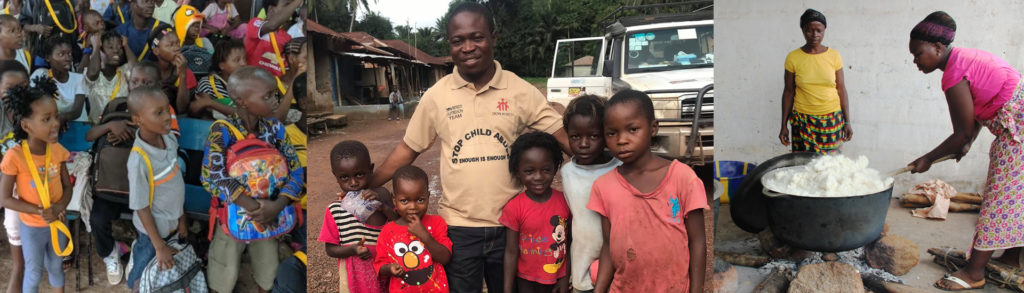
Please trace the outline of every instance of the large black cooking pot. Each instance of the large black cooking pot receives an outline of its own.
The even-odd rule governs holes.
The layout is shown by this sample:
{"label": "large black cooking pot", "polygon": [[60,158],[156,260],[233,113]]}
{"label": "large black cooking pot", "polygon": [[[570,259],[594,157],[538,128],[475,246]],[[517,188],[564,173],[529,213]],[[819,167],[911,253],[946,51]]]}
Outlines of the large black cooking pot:
{"label": "large black cooking pot", "polygon": [[866,245],[880,238],[890,203],[893,188],[891,184],[887,189],[873,194],[845,197],[808,197],[783,194],[764,189],[767,200],[768,223],[771,230],[776,237],[791,246],[805,250],[825,252],[835,252],[851,250]]}

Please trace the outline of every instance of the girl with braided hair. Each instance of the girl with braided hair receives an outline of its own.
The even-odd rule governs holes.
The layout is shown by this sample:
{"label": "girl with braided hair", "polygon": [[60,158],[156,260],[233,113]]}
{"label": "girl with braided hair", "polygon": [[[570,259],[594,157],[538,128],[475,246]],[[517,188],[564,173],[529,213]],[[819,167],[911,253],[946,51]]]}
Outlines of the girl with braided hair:
{"label": "girl with braided hair", "polygon": [[934,160],[952,154],[959,160],[968,152],[981,127],[985,126],[997,137],[991,145],[989,169],[984,192],[982,205],[971,248],[968,252],[968,265],[955,273],[946,276],[935,284],[937,288],[951,291],[981,288],[985,285],[985,265],[996,250],[1006,249],[999,260],[1011,266],[1020,267],[1020,249],[1024,244],[1024,204],[1024,183],[1019,180],[1024,168],[1020,161],[1024,146],[1024,84],[1020,72],[996,55],[976,49],[951,46],[956,30],[955,21],[945,12],[937,11],[930,14],[913,28],[910,34],[909,50],[918,69],[927,74],[937,69],[943,71],[941,86],[947,101],[954,130],[950,136],[932,150],[909,164],[915,173],[926,172]]}
{"label": "girl with braided hair", "polygon": [[[63,292],[64,282],[64,272],[62,268],[62,256],[69,255],[73,248],[68,235],[58,233],[51,235],[52,230],[62,227],[66,233],[66,208],[70,201],[71,185],[66,165],[62,163],[68,160],[70,153],[57,142],[60,125],[55,95],[58,88],[50,78],[38,77],[33,80],[35,87],[18,86],[9,89],[3,105],[7,112],[13,114],[14,128],[14,137],[20,143],[7,151],[0,165],[0,200],[5,207],[19,212],[22,249],[26,269],[22,285],[22,292],[38,292],[43,270],[47,271],[50,285],[56,288],[55,292]],[[18,198],[13,197],[16,182]]]}

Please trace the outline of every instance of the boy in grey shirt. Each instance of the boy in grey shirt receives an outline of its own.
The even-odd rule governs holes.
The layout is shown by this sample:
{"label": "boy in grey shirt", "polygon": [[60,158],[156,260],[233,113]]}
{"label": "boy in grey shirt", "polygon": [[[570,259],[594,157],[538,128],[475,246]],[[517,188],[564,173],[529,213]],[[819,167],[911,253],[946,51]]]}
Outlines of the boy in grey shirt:
{"label": "boy in grey shirt", "polygon": [[[133,223],[140,234],[132,247],[132,262],[126,284],[131,288],[135,288],[147,264],[156,256],[161,269],[174,267],[173,250],[165,243],[176,237],[183,238],[187,235],[184,212],[184,182],[177,158],[178,141],[171,131],[171,117],[168,99],[162,90],[156,87],[145,87],[134,90],[129,96],[128,105],[132,120],[138,127],[133,148],[141,149],[150,162],[148,166],[142,154],[135,150],[129,155],[127,166],[129,185],[129,206],[133,211]],[[149,197],[152,187],[152,198]]]}

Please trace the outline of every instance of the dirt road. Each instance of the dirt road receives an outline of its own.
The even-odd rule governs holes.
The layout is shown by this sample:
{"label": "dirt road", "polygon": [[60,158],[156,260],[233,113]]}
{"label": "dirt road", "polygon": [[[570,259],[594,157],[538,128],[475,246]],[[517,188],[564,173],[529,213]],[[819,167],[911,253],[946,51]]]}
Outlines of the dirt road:
{"label": "dirt road", "polygon": [[[376,166],[380,166],[393,148],[399,144],[404,135],[408,120],[395,121],[379,120],[349,121],[349,126],[339,129],[333,129],[327,134],[309,138],[309,162],[307,178],[308,182],[308,217],[309,221],[308,236],[308,292],[336,292],[338,288],[338,260],[327,256],[322,242],[317,241],[326,206],[336,198],[336,193],[340,190],[331,172],[329,154],[334,145],[345,140],[358,140],[365,144],[370,151],[372,161]],[[436,204],[441,195],[439,185],[439,147],[437,143],[421,155],[413,164],[424,169],[430,176],[431,203],[428,213],[436,214]],[[385,187],[391,190],[391,185],[386,183]]]}

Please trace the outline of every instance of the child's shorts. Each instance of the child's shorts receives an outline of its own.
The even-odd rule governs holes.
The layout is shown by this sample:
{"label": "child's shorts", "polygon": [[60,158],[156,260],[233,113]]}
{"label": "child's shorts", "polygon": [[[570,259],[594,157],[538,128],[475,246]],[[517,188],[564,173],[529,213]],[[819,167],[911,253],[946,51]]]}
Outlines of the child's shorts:
{"label": "child's shorts", "polygon": [[210,245],[208,254],[207,279],[209,287],[218,292],[232,292],[239,277],[239,267],[243,252],[247,250],[252,266],[253,278],[262,289],[268,290],[272,288],[279,262],[278,255],[278,241],[274,239],[259,240],[246,243],[236,241],[222,231],[220,227],[215,227],[214,237]]}
{"label": "child's shorts", "polygon": [[8,242],[12,245],[17,246],[21,246],[22,244],[20,237],[20,233],[19,224],[20,224],[19,213],[11,209],[4,209],[4,219],[3,223],[7,233]]}

